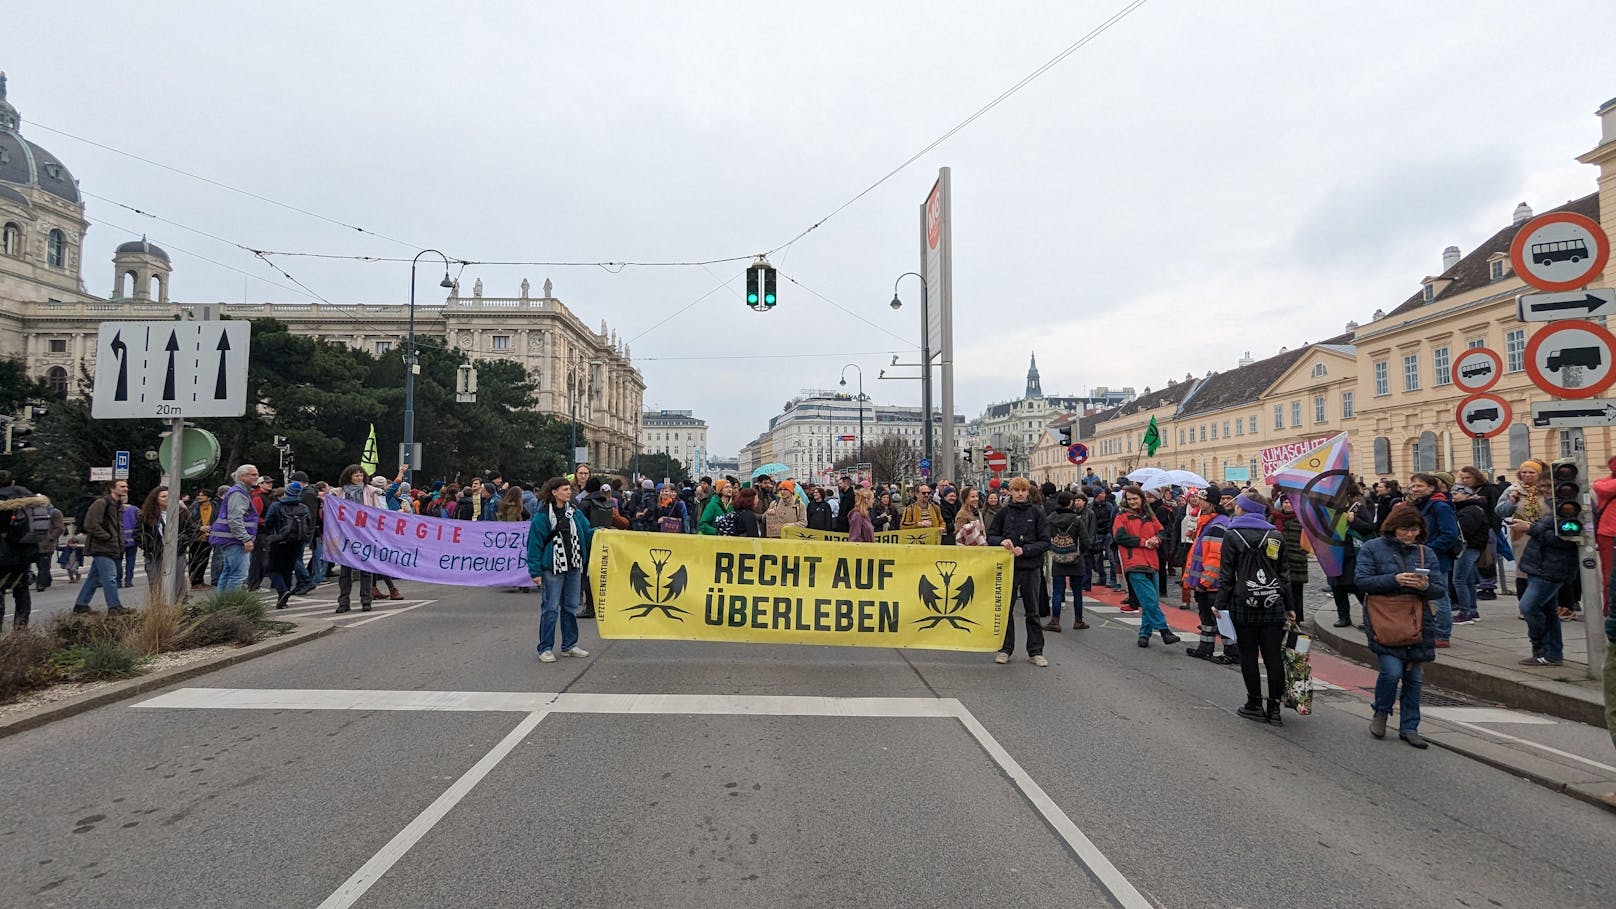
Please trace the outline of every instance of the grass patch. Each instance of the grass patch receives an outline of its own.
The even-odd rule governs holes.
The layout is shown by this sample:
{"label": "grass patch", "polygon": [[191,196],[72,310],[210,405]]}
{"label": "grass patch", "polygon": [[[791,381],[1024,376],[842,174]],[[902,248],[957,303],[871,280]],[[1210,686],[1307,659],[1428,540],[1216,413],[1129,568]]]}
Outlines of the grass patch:
{"label": "grass patch", "polygon": [[239,615],[255,623],[263,621],[266,614],[266,608],[262,598],[257,593],[241,588],[214,593],[206,597],[191,601],[186,608],[186,617],[194,620],[211,613],[231,613]]}
{"label": "grass patch", "polygon": [[66,677],[75,681],[95,681],[125,678],[137,674],[148,658],[133,647],[118,640],[104,640],[59,651],[51,655],[50,662]]}
{"label": "grass patch", "polygon": [[49,686],[60,674],[49,661],[53,648],[51,638],[24,628],[0,638],[0,700],[8,700],[26,691]]}
{"label": "grass patch", "polygon": [[159,603],[150,605],[139,613],[138,620],[128,630],[123,638],[124,642],[143,654],[152,655],[175,649],[185,630],[184,608],[176,604]]}
{"label": "grass patch", "polygon": [[262,632],[258,623],[236,612],[222,610],[205,613],[187,625],[180,642],[183,647],[191,648],[223,644],[245,645],[257,641]]}

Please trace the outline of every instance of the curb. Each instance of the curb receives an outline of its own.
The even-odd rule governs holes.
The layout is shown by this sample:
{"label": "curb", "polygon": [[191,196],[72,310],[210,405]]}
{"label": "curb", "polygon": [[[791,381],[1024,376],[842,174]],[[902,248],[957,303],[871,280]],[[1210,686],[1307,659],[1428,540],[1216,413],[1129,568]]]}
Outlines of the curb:
{"label": "curb", "polygon": [[300,626],[297,630],[197,663],[121,681],[101,690],[40,707],[0,723],[0,738],[34,728],[102,706],[257,657],[277,652],[334,633],[337,625],[327,624],[322,626]]}
{"label": "curb", "polygon": [[[1436,662],[1424,664],[1423,673],[1425,683],[1515,708],[1557,717],[1601,728],[1605,726],[1604,707],[1602,701],[1577,688],[1523,673],[1515,673],[1513,677],[1492,674],[1444,662],[1440,653]],[[1310,620],[1313,637],[1347,658],[1372,668],[1378,665],[1377,658],[1364,641],[1347,638],[1315,619]]]}
{"label": "curb", "polygon": [[1616,783],[1567,780],[1568,772],[1564,766],[1548,760],[1536,758],[1457,729],[1445,728],[1433,735],[1428,732],[1425,737],[1431,744],[1519,777],[1555,792],[1616,813]]}

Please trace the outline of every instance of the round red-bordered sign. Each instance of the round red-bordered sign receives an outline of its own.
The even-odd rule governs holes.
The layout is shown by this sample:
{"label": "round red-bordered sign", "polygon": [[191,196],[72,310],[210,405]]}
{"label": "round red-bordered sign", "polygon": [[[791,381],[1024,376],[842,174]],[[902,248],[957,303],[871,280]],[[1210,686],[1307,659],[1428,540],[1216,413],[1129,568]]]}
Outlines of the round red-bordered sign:
{"label": "round red-bordered sign", "polygon": [[1468,394],[1479,393],[1488,390],[1499,381],[1503,372],[1503,362],[1498,353],[1486,347],[1468,348],[1454,360],[1451,369],[1451,380],[1455,386]]}
{"label": "round red-bordered sign", "polygon": [[1584,287],[1602,273],[1610,254],[1610,241],[1598,223],[1582,215],[1569,212],[1554,212],[1531,219],[1518,230],[1511,244],[1510,258],[1516,272],[1527,284],[1545,291],[1567,291]]}
{"label": "round red-bordered sign", "polygon": [[1087,461],[1090,456],[1089,448],[1084,443],[1076,443],[1068,448],[1067,455],[1069,462],[1075,465],[1081,465]]}
{"label": "round red-bordered sign", "polygon": [[[1539,388],[1557,397],[1576,399],[1593,397],[1616,384],[1616,363],[1611,362],[1616,347],[1616,337],[1603,327],[1585,320],[1566,320],[1551,323],[1530,338],[1525,349],[1525,367],[1533,383]],[[1576,387],[1567,387],[1562,384],[1570,368],[1578,368],[1585,373],[1586,383]]]}
{"label": "round red-bordered sign", "polygon": [[1512,408],[1502,397],[1488,393],[1477,393],[1464,399],[1456,406],[1456,420],[1462,433],[1473,438],[1491,438],[1505,432],[1512,421]]}
{"label": "round red-bordered sign", "polygon": [[1006,455],[1002,452],[995,451],[987,454],[985,458],[986,465],[991,471],[996,473],[1006,471],[1008,460]]}

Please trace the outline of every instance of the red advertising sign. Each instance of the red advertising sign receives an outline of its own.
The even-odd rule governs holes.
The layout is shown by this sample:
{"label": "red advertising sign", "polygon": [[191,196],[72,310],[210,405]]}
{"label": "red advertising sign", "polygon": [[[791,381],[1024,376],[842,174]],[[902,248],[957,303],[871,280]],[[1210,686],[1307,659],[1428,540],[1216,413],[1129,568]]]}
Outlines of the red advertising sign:
{"label": "red advertising sign", "polygon": [[1288,463],[1301,455],[1320,447],[1330,441],[1330,437],[1321,437],[1314,439],[1292,442],[1260,449],[1258,455],[1259,465],[1263,482],[1269,482],[1277,471]]}

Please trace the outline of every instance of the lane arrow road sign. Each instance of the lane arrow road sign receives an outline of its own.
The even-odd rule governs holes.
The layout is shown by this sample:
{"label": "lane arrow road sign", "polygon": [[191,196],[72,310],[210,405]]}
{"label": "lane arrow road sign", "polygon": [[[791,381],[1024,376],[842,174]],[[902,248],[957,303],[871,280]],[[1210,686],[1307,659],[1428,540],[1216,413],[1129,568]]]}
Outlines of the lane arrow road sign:
{"label": "lane arrow road sign", "polygon": [[1532,426],[1542,428],[1560,428],[1616,426],[1616,400],[1606,399],[1534,403],[1531,408]]}
{"label": "lane arrow road sign", "polygon": [[228,396],[228,389],[226,363],[228,352],[231,348],[228,333],[221,333],[217,348],[219,357],[214,395],[215,400],[225,400]]}
{"label": "lane arrow road sign", "polygon": [[173,401],[176,397],[175,383],[176,377],[176,356],[180,347],[177,337],[177,331],[171,331],[171,336],[165,347],[168,357],[165,380],[163,389],[162,400]]}
{"label": "lane arrow road sign", "polygon": [[1545,322],[1571,318],[1583,319],[1616,314],[1616,289],[1596,288],[1560,293],[1523,294],[1517,295],[1517,313],[1519,322]]}
{"label": "lane arrow road sign", "polygon": [[128,376],[127,345],[121,340],[121,331],[116,333],[110,343],[109,347],[118,360],[118,373],[114,395],[114,401],[128,401]]}

